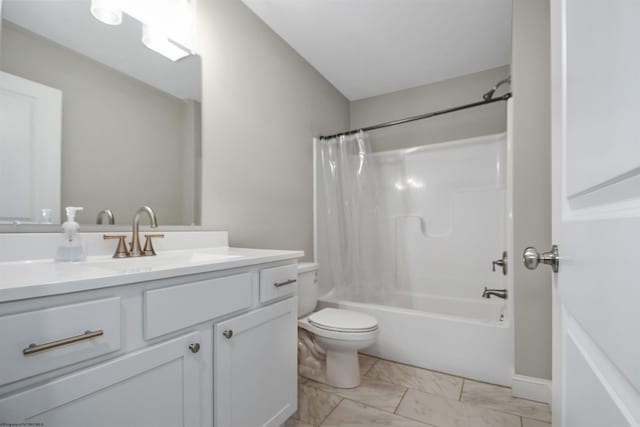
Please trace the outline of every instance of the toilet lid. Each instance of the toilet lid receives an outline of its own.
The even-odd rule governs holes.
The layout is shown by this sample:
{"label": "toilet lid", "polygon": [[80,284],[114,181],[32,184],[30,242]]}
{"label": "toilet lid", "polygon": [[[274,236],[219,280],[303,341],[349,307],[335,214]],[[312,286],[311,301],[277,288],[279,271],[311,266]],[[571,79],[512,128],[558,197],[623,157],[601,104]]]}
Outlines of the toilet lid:
{"label": "toilet lid", "polygon": [[377,320],[373,317],[366,314],[347,310],[331,308],[325,308],[309,316],[308,320],[310,324],[323,329],[341,332],[367,332],[376,330],[378,326]]}

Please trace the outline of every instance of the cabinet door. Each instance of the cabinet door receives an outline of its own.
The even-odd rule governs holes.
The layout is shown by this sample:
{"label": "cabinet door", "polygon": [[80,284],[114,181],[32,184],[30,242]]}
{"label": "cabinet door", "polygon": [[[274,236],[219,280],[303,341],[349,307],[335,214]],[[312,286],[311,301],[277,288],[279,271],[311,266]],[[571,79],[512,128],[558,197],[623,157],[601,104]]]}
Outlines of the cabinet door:
{"label": "cabinet door", "polygon": [[295,412],[297,405],[297,321],[297,298],[291,298],[284,301],[262,308],[215,325],[214,332],[214,413],[215,427],[243,427],[278,426],[282,424]]}
{"label": "cabinet door", "polygon": [[205,352],[192,353],[188,345],[200,342],[198,333],[192,333],[182,337],[135,352],[109,362],[68,375],[36,387],[0,399],[0,424],[41,423],[48,427],[65,427],[87,425],[94,427],[153,427],[197,427],[201,425],[200,373],[202,365],[207,358]]}

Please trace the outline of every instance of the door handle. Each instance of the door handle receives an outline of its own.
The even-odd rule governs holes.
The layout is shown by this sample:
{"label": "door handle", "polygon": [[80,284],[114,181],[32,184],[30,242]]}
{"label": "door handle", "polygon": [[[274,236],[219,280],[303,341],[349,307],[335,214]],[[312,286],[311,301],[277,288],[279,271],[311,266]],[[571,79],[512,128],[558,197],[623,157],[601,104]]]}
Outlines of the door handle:
{"label": "door handle", "polygon": [[526,268],[531,270],[535,270],[541,262],[546,265],[550,265],[554,273],[558,273],[560,260],[559,259],[559,253],[557,245],[553,245],[550,252],[546,252],[541,255],[539,253],[534,247],[528,247],[524,250],[523,255],[523,262]]}

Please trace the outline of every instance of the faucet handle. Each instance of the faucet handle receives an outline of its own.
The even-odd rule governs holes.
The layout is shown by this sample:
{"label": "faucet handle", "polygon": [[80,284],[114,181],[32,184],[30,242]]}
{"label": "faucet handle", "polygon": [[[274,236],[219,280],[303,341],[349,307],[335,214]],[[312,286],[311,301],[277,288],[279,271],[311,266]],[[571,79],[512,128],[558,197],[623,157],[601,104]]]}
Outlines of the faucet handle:
{"label": "faucet handle", "polygon": [[153,238],[164,238],[164,234],[145,234],[144,236],[146,240],[145,239],[145,244],[143,250],[143,255],[147,256],[151,256],[156,255],[155,249],[154,249],[152,241]]}
{"label": "faucet handle", "polygon": [[502,267],[502,271],[503,275],[507,275],[507,252],[503,250],[502,257],[503,258],[493,261],[492,262],[492,271],[495,272],[496,270],[496,266]]}
{"label": "faucet handle", "polygon": [[102,235],[104,240],[111,239],[118,239],[118,242],[116,250],[113,255],[113,258],[125,258],[130,256],[125,240],[127,236],[125,235],[106,235]]}

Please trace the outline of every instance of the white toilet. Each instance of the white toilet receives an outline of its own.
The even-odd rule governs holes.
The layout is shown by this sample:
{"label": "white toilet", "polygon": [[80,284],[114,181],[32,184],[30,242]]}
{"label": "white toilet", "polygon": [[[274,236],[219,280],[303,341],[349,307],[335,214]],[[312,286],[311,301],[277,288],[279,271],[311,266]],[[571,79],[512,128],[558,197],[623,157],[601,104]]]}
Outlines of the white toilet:
{"label": "white toilet", "polygon": [[298,278],[299,372],[302,376],[340,388],[352,388],[360,385],[358,351],[374,344],[378,334],[378,324],[375,318],[366,314],[342,309],[325,308],[313,313],[318,301],[318,263],[299,263],[298,268]]}

